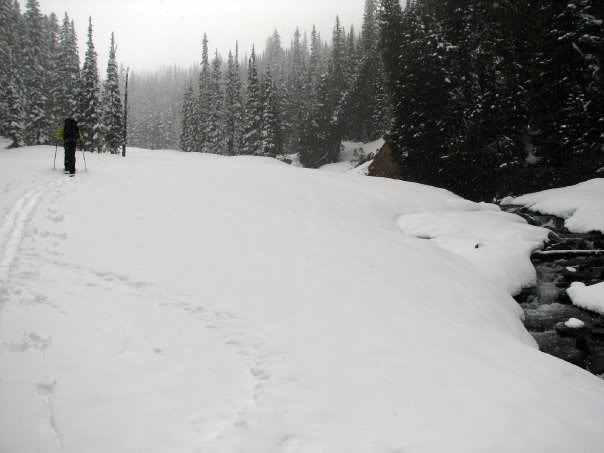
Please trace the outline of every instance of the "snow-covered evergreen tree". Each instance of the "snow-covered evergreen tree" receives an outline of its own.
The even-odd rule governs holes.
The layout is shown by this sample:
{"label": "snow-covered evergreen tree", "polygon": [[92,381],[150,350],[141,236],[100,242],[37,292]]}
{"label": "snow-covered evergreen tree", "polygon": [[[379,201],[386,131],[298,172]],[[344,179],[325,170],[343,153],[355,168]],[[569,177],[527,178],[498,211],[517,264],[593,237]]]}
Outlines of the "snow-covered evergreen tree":
{"label": "snow-covered evergreen tree", "polygon": [[349,58],[352,71],[349,89],[345,92],[338,110],[338,115],[344,127],[344,136],[352,140],[366,142],[375,140],[383,136],[389,127],[390,119],[390,108],[386,86],[384,66],[378,45],[378,27],[376,17],[376,0],[366,0],[362,35],[359,52],[354,51],[353,43],[349,43]]}
{"label": "snow-covered evergreen tree", "polygon": [[0,0],[0,110],[0,133],[11,140],[11,147],[17,147],[25,144],[25,120],[22,77],[20,60],[21,36],[21,17],[19,4],[10,0]]}
{"label": "snow-covered evergreen tree", "polygon": [[221,70],[222,62],[216,50],[212,63],[212,68],[210,76],[209,95],[209,112],[207,126],[207,148],[208,152],[216,154],[226,154],[224,139],[224,114],[223,110],[224,104],[224,95],[222,85],[222,72]]}
{"label": "snow-covered evergreen tree", "polygon": [[92,34],[93,30],[91,17],[89,20],[87,48],[81,76],[80,107],[78,117],[77,117],[82,135],[84,148],[89,151],[103,152],[101,134],[102,130],[101,117],[100,85],[96,51],[94,46]]}
{"label": "snow-covered evergreen tree", "polygon": [[73,22],[66,13],[63,20],[60,31],[60,46],[57,61],[60,87],[57,94],[58,114],[59,119],[72,118],[76,118],[79,108],[80,76],[80,62],[77,42],[77,38]]}
{"label": "snow-covered evergreen tree", "polygon": [[307,81],[308,79],[305,56],[306,50],[301,40],[301,34],[298,27],[294,34],[291,50],[291,66],[288,84],[289,88],[289,94],[286,101],[289,133],[288,148],[292,153],[298,153],[301,148],[303,123],[308,110],[308,100],[310,88]]}
{"label": "snow-covered evergreen tree", "polygon": [[283,154],[283,133],[281,121],[280,107],[277,96],[275,84],[273,80],[270,68],[267,69],[262,86],[262,116],[261,137],[262,141],[261,154],[265,156],[276,157]]}
{"label": "snow-covered evergreen tree", "polygon": [[313,25],[311,36],[310,52],[308,72],[308,87],[310,91],[309,95],[310,99],[316,96],[323,69],[323,64],[321,56],[321,42],[320,37],[316,29],[315,25]]}
{"label": "snow-covered evergreen tree", "polygon": [[241,139],[242,113],[243,108],[242,103],[242,91],[239,61],[238,42],[236,46],[235,58],[229,51],[227,70],[227,83],[225,93],[225,117],[224,121],[225,129],[225,137],[226,155],[232,155],[239,154]]}
{"label": "snow-covered evergreen tree", "polygon": [[187,152],[191,152],[195,150],[196,141],[194,120],[196,120],[194,116],[196,112],[195,106],[196,100],[192,82],[190,80],[185,90],[183,103],[182,116],[182,125],[180,139],[180,146],[183,151]]}
{"label": "snow-covered evergreen tree", "polygon": [[111,33],[111,44],[106,77],[103,89],[103,109],[102,128],[104,145],[107,150],[113,154],[118,154],[123,141],[123,108],[121,99],[118,70],[116,58],[116,47],[114,33]]}
{"label": "snow-covered evergreen tree", "polygon": [[258,74],[255,50],[253,47],[251,55],[249,60],[248,77],[244,118],[243,126],[242,149],[242,154],[251,155],[257,155],[261,153],[262,147],[262,137],[261,133],[263,112],[262,107],[262,96],[260,82]]}
{"label": "snow-covered evergreen tree", "polygon": [[208,132],[209,117],[210,113],[211,71],[208,50],[208,42],[207,35],[204,34],[202,45],[202,54],[201,71],[199,75],[198,90],[198,97],[196,105],[196,111],[194,117],[194,121],[196,133],[195,145],[195,150],[199,152],[208,152],[208,145],[209,141]]}
{"label": "snow-covered evergreen tree", "polygon": [[333,125],[333,110],[331,85],[332,81],[332,63],[330,62],[320,80],[316,100],[304,123],[304,128],[302,132],[303,140],[303,145],[299,154],[300,162],[306,167],[315,168],[338,161],[341,143],[338,135]]}
{"label": "snow-covered evergreen tree", "polygon": [[24,21],[25,32],[23,46],[23,81],[25,89],[25,113],[26,117],[25,138],[26,143],[30,145],[43,143],[48,138],[45,134],[48,130],[46,108],[48,100],[47,95],[44,91],[47,64],[48,60],[44,28],[44,18],[40,11],[39,0],[27,0]]}
{"label": "snow-covered evergreen tree", "polygon": [[56,15],[52,13],[45,19],[46,46],[47,62],[44,90],[48,94],[45,108],[47,129],[44,134],[47,138],[47,142],[52,143],[56,143],[56,131],[62,124],[62,119],[61,110],[59,102],[59,95],[61,87],[59,68],[60,46],[60,29]]}

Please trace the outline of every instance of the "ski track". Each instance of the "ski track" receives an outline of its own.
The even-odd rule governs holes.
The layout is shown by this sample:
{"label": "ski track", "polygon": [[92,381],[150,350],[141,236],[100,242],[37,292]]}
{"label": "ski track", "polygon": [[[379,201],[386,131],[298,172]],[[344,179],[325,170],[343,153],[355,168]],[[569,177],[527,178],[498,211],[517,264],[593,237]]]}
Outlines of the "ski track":
{"label": "ski track", "polygon": [[21,242],[23,238],[28,221],[31,217],[42,195],[49,190],[61,185],[65,180],[61,178],[33,189],[17,200],[13,207],[6,216],[0,228],[0,281],[8,279],[10,268],[16,257]]}

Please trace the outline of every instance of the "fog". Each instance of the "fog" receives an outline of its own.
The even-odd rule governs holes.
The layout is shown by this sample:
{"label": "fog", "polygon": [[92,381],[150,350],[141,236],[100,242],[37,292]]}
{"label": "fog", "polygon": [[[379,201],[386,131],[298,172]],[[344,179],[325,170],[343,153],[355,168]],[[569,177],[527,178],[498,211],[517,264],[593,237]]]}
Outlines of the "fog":
{"label": "fog", "polygon": [[188,66],[200,60],[202,35],[205,31],[208,35],[210,50],[216,49],[225,56],[229,49],[234,49],[236,39],[240,42],[241,56],[250,51],[253,44],[263,50],[266,39],[276,27],[282,37],[284,46],[288,45],[296,26],[309,33],[315,23],[324,40],[330,40],[336,15],[340,16],[343,25],[347,28],[353,24],[357,30],[361,27],[364,1],[358,0],[166,0],[40,0],[40,6],[44,14],[56,13],[61,23],[65,12],[75,21],[82,58],[86,40],[88,16],[92,16],[94,29],[93,38],[99,58],[99,67],[102,73],[107,61],[111,31],[115,32],[118,49],[118,60],[136,71],[156,69],[163,65],[177,65]]}

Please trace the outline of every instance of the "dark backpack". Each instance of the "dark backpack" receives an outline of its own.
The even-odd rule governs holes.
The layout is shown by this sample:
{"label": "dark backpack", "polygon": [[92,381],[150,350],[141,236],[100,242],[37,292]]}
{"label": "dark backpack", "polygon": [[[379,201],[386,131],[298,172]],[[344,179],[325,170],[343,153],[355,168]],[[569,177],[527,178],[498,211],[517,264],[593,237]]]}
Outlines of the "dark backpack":
{"label": "dark backpack", "polygon": [[65,143],[74,143],[78,141],[80,133],[78,126],[75,120],[71,119],[66,119],[64,125],[64,129],[63,138]]}

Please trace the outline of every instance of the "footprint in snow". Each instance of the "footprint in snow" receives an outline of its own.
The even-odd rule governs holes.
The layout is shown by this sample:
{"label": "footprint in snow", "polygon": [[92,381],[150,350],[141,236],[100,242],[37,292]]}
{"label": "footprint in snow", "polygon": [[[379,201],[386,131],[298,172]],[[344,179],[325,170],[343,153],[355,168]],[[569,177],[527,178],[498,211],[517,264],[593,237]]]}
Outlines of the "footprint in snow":
{"label": "footprint in snow", "polygon": [[56,385],[56,380],[50,383],[38,383],[36,387],[37,391],[40,396],[49,396],[54,394],[55,393]]}

